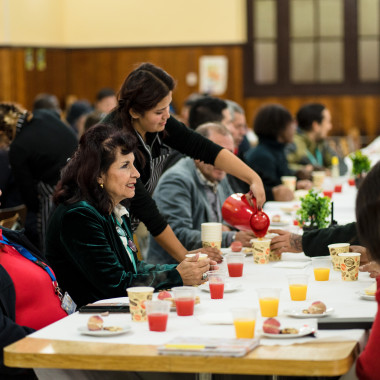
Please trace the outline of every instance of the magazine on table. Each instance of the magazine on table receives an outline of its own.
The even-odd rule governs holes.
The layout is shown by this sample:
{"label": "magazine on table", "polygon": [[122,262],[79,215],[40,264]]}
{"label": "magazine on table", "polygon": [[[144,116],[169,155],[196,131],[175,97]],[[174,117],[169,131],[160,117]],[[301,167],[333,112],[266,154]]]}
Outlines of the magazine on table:
{"label": "magazine on table", "polygon": [[198,356],[221,356],[240,357],[245,355],[259,345],[259,339],[256,338],[252,339],[234,339],[190,337],[178,337],[173,339],[165,344],[158,347],[158,353],[164,355],[175,355]]}

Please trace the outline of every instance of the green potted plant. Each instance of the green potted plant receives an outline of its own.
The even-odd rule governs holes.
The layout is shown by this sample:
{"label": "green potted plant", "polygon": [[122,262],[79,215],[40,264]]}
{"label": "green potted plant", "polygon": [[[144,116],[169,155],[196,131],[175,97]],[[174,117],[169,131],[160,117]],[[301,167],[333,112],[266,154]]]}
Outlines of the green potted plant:
{"label": "green potted plant", "polygon": [[359,187],[362,181],[366,174],[370,169],[371,165],[371,163],[368,157],[359,150],[357,150],[349,156],[352,162],[352,174],[354,175],[355,179],[356,186]]}
{"label": "green potted plant", "polygon": [[327,220],[331,213],[331,209],[330,205],[331,201],[329,197],[322,196],[318,191],[310,190],[306,196],[301,199],[301,207],[296,212],[298,224],[305,230],[320,229],[329,226],[329,221]]}

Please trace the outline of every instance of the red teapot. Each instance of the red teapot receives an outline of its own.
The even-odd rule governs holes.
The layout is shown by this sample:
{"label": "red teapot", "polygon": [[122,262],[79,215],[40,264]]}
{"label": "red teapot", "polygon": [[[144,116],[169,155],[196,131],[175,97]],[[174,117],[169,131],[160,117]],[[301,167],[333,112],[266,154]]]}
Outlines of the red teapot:
{"label": "red teapot", "polygon": [[257,209],[256,199],[253,196],[251,199],[253,207],[249,202],[245,194],[237,193],[228,197],[225,201],[222,207],[222,216],[225,221],[236,228],[243,231],[253,231],[256,237],[260,238],[265,236],[269,227],[270,221],[266,213]]}

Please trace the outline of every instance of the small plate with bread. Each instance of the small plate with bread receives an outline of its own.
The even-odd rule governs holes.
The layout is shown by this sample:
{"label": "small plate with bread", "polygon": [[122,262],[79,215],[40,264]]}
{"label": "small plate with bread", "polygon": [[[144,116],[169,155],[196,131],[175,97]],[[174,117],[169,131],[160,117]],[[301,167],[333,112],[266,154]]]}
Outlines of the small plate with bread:
{"label": "small plate with bread", "polygon": [[356,293],[363,299],[372,301],[376,301],[377,284],[376,282],[373,282],[371,285],[366,288],[362,290],[360,290]]}

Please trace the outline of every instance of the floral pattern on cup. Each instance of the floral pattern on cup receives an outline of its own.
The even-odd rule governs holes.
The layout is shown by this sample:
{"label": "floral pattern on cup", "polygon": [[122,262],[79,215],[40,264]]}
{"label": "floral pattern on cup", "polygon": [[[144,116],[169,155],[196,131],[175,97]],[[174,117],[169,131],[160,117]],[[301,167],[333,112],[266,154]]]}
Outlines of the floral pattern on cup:
{"label": "floral pattern on cup", "polygon": [[211,247],[212,248],[216,248],[220,250],[221,248],[221,241],[202,241],[202,247],[205,248]]}
{"label": "floral pattern on cup", "polygon": [[358,280],[358,276],[360,263],[360,255],[361,254],[357,253],[347,252],[349,253],[343,253],[339,254],[340,266],[340,268],[342,276],[342,280],[345,281],[356,281]]}
{"label": "floral pattern on cup", "polygon": [[[269,261],[272,262],[276,262],[281,260],[281,254],[277,254],[272,250],[270,248],[269,257]],[[264,238],[267,239],[269,239],[271,243],[271,240],[271,239],[277,236],[278,236],[278,234],[272,233],[267,233]]]}
{"label": "floral pattern on cup", "polygon": [[350,243],[337,243],[336,244],[332,244],[328,245],[328,246],[332,260],[333,268],[336,272],[341,270],[340,265],[340,261],[338,255],[341,253],[345,253],[349,252]]}
{"label": "floral pattern on cup", "polygon": [[270,240],[268,239],[253,239],[253,241],[252,245],[253,251],[254,263],[259,264],[265,264],[269,263],[270,245]]}
{"label": "floral pattern on cup", "polygon": [[[138,287],[133,288],[129,288],[127,289],[129,300],[130,311],[132,319],[132,321],[139,322],[146,322],[147,320],[146,306],[145,303],[148,300],[152,300],[154,288],[146,287],[141,287],[141,290],[132,290],[134,289],[138,289]],[[144,291],[143,288],[148,290]]]}

